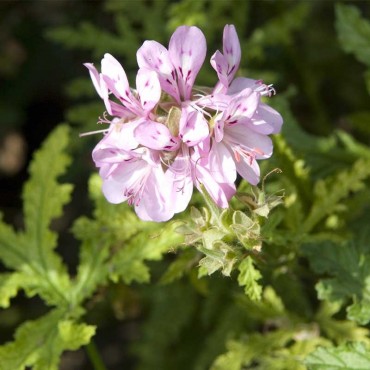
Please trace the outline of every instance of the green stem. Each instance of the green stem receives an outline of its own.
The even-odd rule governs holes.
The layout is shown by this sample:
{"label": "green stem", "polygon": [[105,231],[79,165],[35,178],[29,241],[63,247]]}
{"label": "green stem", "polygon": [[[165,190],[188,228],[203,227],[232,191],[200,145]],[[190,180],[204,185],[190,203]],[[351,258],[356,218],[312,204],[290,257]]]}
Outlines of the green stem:
{"label": "green stem", "polygon": [[91,340],[89,344],[85,347],[86,351],[94,370],[107,370],[103,361],[101,357],[93,340]]}

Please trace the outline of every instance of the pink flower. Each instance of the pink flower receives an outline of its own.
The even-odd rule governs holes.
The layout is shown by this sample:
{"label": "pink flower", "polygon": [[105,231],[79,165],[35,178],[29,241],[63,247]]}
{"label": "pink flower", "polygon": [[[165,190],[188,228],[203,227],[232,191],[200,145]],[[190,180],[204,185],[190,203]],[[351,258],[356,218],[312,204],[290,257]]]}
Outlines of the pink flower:
{"label": "pink flower", "polygon": [[[209,154],[212,171],[217,181],[225,181],[229,179],[236,180],[236,172],[253,185],[259,184],[260,176],[260,171],[257,160],[269,158],[272,154],[272,141],[267,135],[279,132],[283,123],[281,115],[269,106],[261,102],[261,96],[271,96],[275,91],[271,85],[265,85],[260,81],[244,78],[233,79],[239,64],[241,55],[239,41],[234,26],[225,26],[223,42],[224,55],[218,51],[211,57],[211,63],[218,75],[219,81],[214,90],[214,95],[210,98],[212,106],[218,106],[219,113],[213,118],[213,133],[212,146]],[[224,102],[217,105],[217,101]]]}
{"label": "pink flower", "polygon": [[136,89],[130,88],[125,71],[116,59],[108,53],[103,56],[100,74],[91,63],[85,63],[95,88],[105,104],[107,111],[113,118],[109,120],[106,116],[98,122],[110,125],[103,131],[105,135],[93,151],[93,158],[103,180],[103,193],[110,203],[120,203],[126,201],[135,208],[136,213],[142,220],[164,221],[185,210],[191,199],[194,186],[201,191],[204,187],[219,207],[226,208],[230,199],[236,191],[235,182],[238,173],[253,185],[257,184],[260,176],[257,160],[268,158],[272,153],[272,143],[268,135],[279,132],[283,121],[280,114],[260,100],[262,96],[269,96],[276,92],[271,85],[266,85],[259,81],[245,78],[234,78],[241,60],[241,49],[234,25],[226,25],[223,34],[223,52],[216,51],[211,59],[211,64],[217,73],[218,81],[214,88],[194,88],[195,79],[206,57],[206,42],[203,33],[196,27],[182,26],[176,29],[170,40],[168,49],[155,41],[145,41],[136,54],[139,68],[136,78]]}

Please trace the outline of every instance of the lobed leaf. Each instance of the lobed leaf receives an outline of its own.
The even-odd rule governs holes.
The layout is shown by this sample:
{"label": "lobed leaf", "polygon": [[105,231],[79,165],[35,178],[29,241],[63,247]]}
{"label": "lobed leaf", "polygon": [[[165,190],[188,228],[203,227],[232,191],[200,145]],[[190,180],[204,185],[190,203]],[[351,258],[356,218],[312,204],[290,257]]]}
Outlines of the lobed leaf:
{"label": "lobed leaf", "polygon": [[256,269],[254,265],[253,260],[250,256],[247,256],[238,266],[239,273],[238,278],[238,282],[240,286],[244,286],[244,290],[246,295],[252,300],[260,300],[262,292],[262,287],[256,282],[262,278],[261,274],[258,269]]}
{"label": "lobed leaf", "polygon": [[352,342],[338,347],[326,348],[320,347],[318,348],[306,358],[305,362],[309,370],[366,370],[370,368],[370,352],[362,342]]}
{"label": "lobed leaf", "polygon": [[340,201],[345,198],[351,193],[357,192],[365,188],[364,180],[370,176],[370,159],[359,159],[354,164],[351,169],[342,171],[333,178],[317,181],[314,188],[314,194],[315,198],[309,214],[304,223],[303,228],[305,232],[310,232],[322,219],[336,211],[341,210],[340,205]]}
{"label": "lobed leaf", "polygon": [[133,281],[144,282],[148,282],[150,277],[149,270],[144,261],[157,260],[162,258],[163,254],[168,252],[182,242],[182,236],[174,232],[176,226],[173,222],[164,226],[153,223],[143,223],[144,229],[138,234],[130,239],[116,254],[110,265],[111,277],[114,281],[121,279],[127,284]]}
{"label": "lobed leaf", "polygon": [[50,305],[67,305],[67,296],[70,286],[70,282],[66,267],[62,262],[60,256],[54,252],[57,240],[57,235],[49,229],[52,220],[61,215],[64,204],[69,201],[72,188],[70,184],[59,184],[56,179],[64,173],[70,160],[65,151],[68,141],[69,130],[67,126],[61,125],[54,130],[45,141],[42,146],[35,154],[30,166],[30,178],[25,185],[23,193],[25,231],[17,233],[8,226],[0,222],[0,258],[9,269],[19,271],[17,288],[23,288],[29,296],[38,294]]}
{"label": "lobed leaf", "polygon": [[357,7],[338,3],[335,8],[336,12],[336,27],[339,40],[344,51],[348,53],[352,53],[355,55],[356,59],[370,67],[370,22],[362,17]]}
{"label": "lobed leaf", "polygon": [[286,329],[288,330],[278,330],[264,334],[254,333],[239,340],[229,340],[227,344],[227,352],[217,357],[210,370],[240,370],[250,368],[276,370],[306,370],[303,361],[304,357],[316,347],[319,343],[323,345],[325,341],[314,336],[305,338],[302,336],[310,333],[303,334],[298,330]]}
{"label": "lobed leaf", "polygon": [[77,323],[63,318],[64,314],[61,310],[53,310],[41,318],[34,321],[30,321],[21,325],[16,332],[14,341],[6,344],[0,347],[0,370],[24,370],[32,365],[34,370],[57,370],[61,353],[65,350],[75,350],[88,343],[95,332],[95,327],[89,325]]}
{"label": "lobed leaf", "polygon": [[363,245],[359,239],[357,241],[339,245],[328,242],[311,245],[309,244],[304,246],[303,253],[307,256],[314,271],[320,274],[325,274],[329,276],[319,281],[316,286],[319,298],[330,301],[345,302],[350,299],[354,302],[348,307],[347,312],[348,318],[362,324],[367,324],[370,320],[370,253],[368,241],[363,241]]}
{"label": "lobed leaf", "polygon": [[26,285],[27,280],[27,276],[21,273],[2,273],[0,276],[0,307],[4,308],[8,308],[10,305],[10,299],[16,296],[18,292],[18,290],[22,288],[22,286]]}

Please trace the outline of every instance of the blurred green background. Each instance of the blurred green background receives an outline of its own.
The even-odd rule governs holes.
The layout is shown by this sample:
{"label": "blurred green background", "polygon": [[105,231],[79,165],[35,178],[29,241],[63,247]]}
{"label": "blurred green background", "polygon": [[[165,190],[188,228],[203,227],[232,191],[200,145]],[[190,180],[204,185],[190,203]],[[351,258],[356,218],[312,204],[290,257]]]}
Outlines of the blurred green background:
{"label": "blurred green background", "polygon": [[[83,63],[94,62],[98,67],[105,52],[113,54],[121,63],[132,82],[136,73],[136,51],[146,39],[156,40],[167,46],[169,38],[176,27],[183,24],[199,26],[206,35],[208,47],[206,64],[197,80],[197,84],[213,86],[217,77],[208,62],[214,51],[222,48],[222,31],[225,24],[235,24],[243,50],[239,75],[262,80],[274,84],[278,95],[288,100],[291,111],[301,128],[314,135],[326,137],[339,128],[345,131],[365,145],[370,145],[370,136],[369,77],[366,65],[370,65],[370,55],[351,54],[351,47],[346,47],[345,30],[336,28],[336,4],[340,3],[355,6],[365,19],[370,17],[370,1],[336,2],[328,0],[311,1],[183,0],[64,1],[2,1],[0,6],[0,206],[6,220],[18,227],[22,226],[20,194],[23,182],[27,179],[27,166],[33,152],[52,129],[61,122],[68,122],[74,129],[72,150],[74,162],[67,179],[76,185],[73,202],[55,226],[61,233],[62,239],[73,245],[73,240],[68,230],[76,216],[90,211],[91,206],[86,196],[87,178],[94,168],[90,155],[98,136],[79,138],[78,133],[95,130],[98,117],[104,110],[104,106],[95,92]],[[97,339],[109,369],[129,369],[135,359],[125,348],[125,343],[130,343],[137,337],[138,315],[134,292],[122,286],[113,289],[108,296],[109,304],[103,304],[98,317],[93,319],[100,322],[101,332]],[[1,341],[10,339],[14,326],[19,322],[38,315],[44,308],[35,298],[26,307],[21,297],[12,310],[0,314]],[[63,369],[90,369],[84,354],[80,352],[65,355],[61,365]],[[59,251],[69,263],[73,272],[77,254],[72,249]],[[129,307],[119,307],[124,304],[118,297],[130,295]],[[359,29],[366,39],[369,30],[359,24]]]}

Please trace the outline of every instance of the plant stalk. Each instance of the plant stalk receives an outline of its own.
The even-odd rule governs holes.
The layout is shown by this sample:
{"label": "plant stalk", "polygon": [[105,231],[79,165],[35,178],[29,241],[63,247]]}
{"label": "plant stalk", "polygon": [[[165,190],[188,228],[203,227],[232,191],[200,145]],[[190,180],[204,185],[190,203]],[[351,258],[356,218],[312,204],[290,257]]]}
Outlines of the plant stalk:
{"label": "plant stalk", "polygon": [[85,347],[89,359],[93,366],[93,370],[107,370],[107,369],[99,353],[96,345],[94,341],[92,339],[89,344]]}

